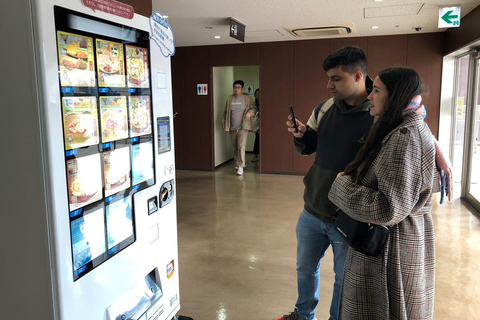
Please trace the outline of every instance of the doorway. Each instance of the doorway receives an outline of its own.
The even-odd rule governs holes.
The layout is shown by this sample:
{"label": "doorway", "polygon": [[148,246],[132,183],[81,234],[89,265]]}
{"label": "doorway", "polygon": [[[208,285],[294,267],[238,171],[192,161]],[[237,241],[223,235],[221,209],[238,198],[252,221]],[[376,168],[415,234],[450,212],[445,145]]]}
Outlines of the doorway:
{"label": "doorway", "polygon": [[[243,80],[245,84],[243,92],[248,93],[255,102],[254,91],[259,88],[260,79],[259,68],[258,64],[251,66],[237,66],[213,67],[212,73],[213,81],[213,87],[214,141],[214,153],[215,167],[229,161],[233,158],[233,148],[231,143],[229,134],[223,131],[221,126],[226,101],[229,95],[233,94],[233,82],[237,80]],[[252,131],[248,136],[246,151],[247,153],[252,152],[255,140],[255,135]]]}
{"label": "doorway", "polygon": [[473,50],[460,55],[456,56],[454,62],[454,83],[451,119],[452,133],[450,140],[451,157],[453,161],[454,181],[454,187],[457,192],[460,191],[460,196],[465,199],[480,213],[480,168],[478,164],[480,159],[480,84],[479,51]]}

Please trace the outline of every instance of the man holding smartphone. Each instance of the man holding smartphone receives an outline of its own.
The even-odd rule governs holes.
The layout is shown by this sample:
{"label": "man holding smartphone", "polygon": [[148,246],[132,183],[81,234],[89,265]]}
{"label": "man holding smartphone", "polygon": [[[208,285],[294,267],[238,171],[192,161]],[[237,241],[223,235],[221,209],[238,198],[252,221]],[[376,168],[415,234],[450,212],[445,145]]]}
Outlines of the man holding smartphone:
{"label": "man holding smartphone", "polygon": [[315,109],[307,125],[296,119],[297,133],[290,114],[287,123],[288,129],[294,136],[295,148],[300,155],[315,155],[315,162],[304,178],[305,189],[304,194],[305,205],[297,224],[297,274],[298,296],[295,311],[276,320],[315,320],[315,309],[319,300],[320,262],[329,246],[333,248],[335,280],[330,312],[330,320],[336,320],[345,260],[348,246],[334,228],[334,214],[337,207],[328,200],[328,193],[335,178],[354,158],[370,128],[373,124],[373,118],[369,113],[370,102],[366,99],[374,83],[367,75],[367,60],[363,51],[358,47],[348,46],[331,53],[325,60],[323,66],[329,79],[327,87],[333,94],[334,104],[317,124],[317,116],[326,100]]}

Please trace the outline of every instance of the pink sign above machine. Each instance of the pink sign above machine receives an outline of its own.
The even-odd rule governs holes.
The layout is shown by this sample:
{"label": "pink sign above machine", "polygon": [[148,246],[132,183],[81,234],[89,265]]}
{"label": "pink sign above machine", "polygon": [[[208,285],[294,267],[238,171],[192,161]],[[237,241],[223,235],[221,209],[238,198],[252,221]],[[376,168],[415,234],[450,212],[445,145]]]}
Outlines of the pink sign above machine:
{"label": "pink sign above machine", "polygon": [[132,19],[134,15],[134,10],[132,6],[112,0],[81,0],[84,6],[91,8],[94,12],[97,10],[129,19]]}

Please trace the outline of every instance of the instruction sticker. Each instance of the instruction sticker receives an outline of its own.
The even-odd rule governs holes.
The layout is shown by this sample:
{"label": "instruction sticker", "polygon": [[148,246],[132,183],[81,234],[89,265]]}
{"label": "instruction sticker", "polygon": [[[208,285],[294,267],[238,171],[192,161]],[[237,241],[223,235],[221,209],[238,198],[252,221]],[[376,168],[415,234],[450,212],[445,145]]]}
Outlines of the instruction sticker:
{"label": "instruction sticker", "polygon": [[151,35],[150,39],[152,39],[156,42],[160,49],[162,53],[165,57],[173,56],[175,52],[175,48],[174,39],[173,33],[167,20],[165,20],[160,12],[154,12],[150,19]]}

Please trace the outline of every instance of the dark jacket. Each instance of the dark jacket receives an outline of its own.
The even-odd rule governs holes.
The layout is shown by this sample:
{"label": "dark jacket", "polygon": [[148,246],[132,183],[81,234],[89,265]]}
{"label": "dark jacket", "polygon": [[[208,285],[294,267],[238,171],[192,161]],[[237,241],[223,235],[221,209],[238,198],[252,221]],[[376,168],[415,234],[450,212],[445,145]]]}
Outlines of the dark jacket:
{"label": "dark jacket", "polygon": [[[328,193],[338,173],[344,171],[345,167],[352,161],[364,142],[369,131],[373,124],[373,118],[369,112],[370,104],[368,100],[356,106],[347,106],[343,100],[334,100],[334,105],[323,117],[318,125],[317,132],[307,125],[307,131],[303,137],[294,139],[296,149],[299,154],[304,155],[316,154],[314,163],[304,178],[305,189],[304,194],[305,210],[325,222],[333,223],[333,217],[336,207],[328,198]],[[371,90],[372,80],[367,76],[367,91]],[[325,100],[313,112],[311,117],[315,117]]]}

